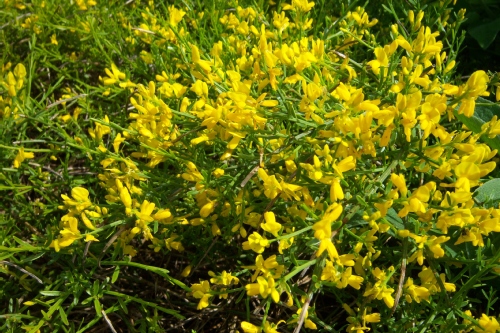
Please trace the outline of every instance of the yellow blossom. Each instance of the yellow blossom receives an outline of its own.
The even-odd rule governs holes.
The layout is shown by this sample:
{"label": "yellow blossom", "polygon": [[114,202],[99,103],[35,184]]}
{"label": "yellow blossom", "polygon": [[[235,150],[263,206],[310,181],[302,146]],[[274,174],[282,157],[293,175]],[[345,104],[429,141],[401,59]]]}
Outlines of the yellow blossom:
{"label": "yellow blossom", "polygon": [[207,307],[209,305],[211,296],[210,291],[210,284],[208,281],[204,280],[197,284],[193,284],[191,287],[192,292],[192,296],[200,300],[198,304],[197,309],[200,310]]}
{"label": "yellow blossom", "polygon": [[260,295],[264,298],[271,296],[271,297],[275,303],[279,303],[279,293],[276,289],[274,278],[270,276],[266,279],[265,277],[259,276],[257,279],[257,283],[249,284],[245,286],[248,295],[251,296]]}
{"label": "yellow blossom", "polygon": [[241,323],[241,327],[244,333],[257,333],[261,332],[261,328],[250,323],[245,321],[244,321],[242,322]]}
{"label": "yellow blossom", "polygon": [[310,11],[315,4],[313,1],[309,2],[306,0],[291,0],[291,5],[289,4],[285,4],[287,5],[283,6],[283,10],[288,10],[297,11],[305,13]]}
{"label": "yellow blossom", "polygon": [[26,152],[24,151],[24,147],[21,147],[18,152],[13,162],[13,166],[14,168],[18,168],[25,159],[32,159],[35,157],[33,152]]}
{"label": "yellow blossom", "polygon": [[58,44],[57,38],[55,34],[54,33],[51,37],[51,44],[55,45],[59,45]]}
{"label": "yellow blossom", "polygon": [[263,252],[265,248],[269,246],[269,241],[258,233],[254,232],[248,237],[248,241],[247,241],[242,244],[244,250],[250,250],[250,249],[257,253],[261,253]]}
{"label": "yellow blossom", "polygon": [[60,252],[60,248],[68,247],[75,241],[82,237],[80,232],[78,229],[78,220],[74,218],[69,220],[67,226],[61,230],[59,235],[57,239],[53,240],[49,246],[54,248],[56,252]]}
{"label": "yellow blossom", "polygon": [[263,169],[259,167],[258,173],[259,177],[263,180],[264,184],[264,194],[270,199],[274,199],[282,190],[281,186],[274,175],[272,176],[268,176],[267,172]]}
{"label": "yellow blossom", "polygon": [[211,173],[217,178],[219,178],[224,175],[225,172],[224,169],[218,168],[216,169]]}
{"label": "yellow blossom", "polygon": [[86,234],[85,241],[86,242],[92,241],[99,242],[99,240],[97,238],[90,234]]}
{"label": "yellow blossom", "polygon": [[261,225],[261,228],[266,231],[272,234],[274,235],[272,236],[278,237],[278,233],[281,229],[282,228],[281,224],[276,222],[275,216],[273,212],[266,212],[264,213],[265,223]]}

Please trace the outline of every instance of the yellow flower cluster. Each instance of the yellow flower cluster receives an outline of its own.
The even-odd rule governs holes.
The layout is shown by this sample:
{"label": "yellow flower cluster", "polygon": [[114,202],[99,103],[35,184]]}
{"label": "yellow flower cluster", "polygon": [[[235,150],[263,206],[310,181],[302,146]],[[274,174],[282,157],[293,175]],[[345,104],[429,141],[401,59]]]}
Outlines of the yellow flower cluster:
{"label": "yellow flower cluster", "polygon": [[[466,242],[482,248],[492,232],[500,232],[500,209],[485,207],[474,200],[474,192],[495,169],[497,151],[481,141],[482,136],[493,138],[500,133],[500,124],[495,117],[485,124],[479,134],[457,126],[459,116],[472,117],[479,97],[488,95],[489,76],[483,71],[474,72],[463,85],[449,83],[455,62],[446,52],[439,33],[424,25],[424,13],[409,11],[407,27],[392,25],[388,44],[380,45],[370,31],[379,22],[360,7],[339,18],[332,38],[319,38],[310,33],[314,23],[310,15],[316,3],[305,0],[294,0],[268,15],[253,7],[237,6],[214,20],[223,31],[214,44],[200,43],[193,36],[204,15],[171,6],[161,15],[148,6],[142,13],[140,26],[133,28],[123,16],[120,23],[128,30],[127,41],[147,68],[154,70],[154,78],[144,82],[112,62],[99,79],[102,98],[126,92],[129,125],[118,124],[110,113],[88,128],[88,157],[97,157],[102,167],[98,176],[108,210],[90,202],[88,191],[82,187],[72,188],[71,198],[63,194],[64,208],[69,212],[61,219],[59,236],[49,245],[59,252],[85,236],[85,241],[97,241],[97,224],[106,223],[102,217],[111,212],[116,220],[126,220],[114,244],[123,255],[136,256],[142,242],[155,251],[185,251],[199,235],[239,248],[238,263],[221,273],[209,272],[210,277],[191,284],[191,296],[197,299],[199,310],[208,307],[216,295],[225,300],[237,283],[248,297],[256,297],[269,307],[285,305],[279,296],[287,294],[286,306],[299,310],[287,326],[300,322],[312,330],[318,323],[314,307],[294,294],[298,287],[297,274],[314,265],[309,293],[342,289],[358,296],[354,309],[343,303],[347,315],[347,332],[369,331],[366,325],[381,322],[381,314],[396,308],[399,302],[414,303],[429,302],[440,294],[455,292],[457,288],[441,270],[435,259],[447,258],[450,239],[456,246]],[[8,92],[9,109],[24,85],[26,70],[20,63],[2,84]],[[240,325],[245,332],[277,332],[278,322],[263,321],[260,327],[245,321]],[[498,328],[496,319],[484,315],[479,320],[486,333]],[[21,148],[13,164],[17,169],[24,159],[35,157]],[[76,1],[80,11],[96,5],[95,1]],[[405,248],[403,256],[396,254],[386,243]],[[372,50],[369,59],[356,59],[365,48]],[[406,264],[420,273],[405,277]],[[189,278],[191,266],[180,275]],[[80,221],[89,232],[81,234]],[[83,140],[74,140],[83,148]]]}
{"label": "yellow flower cluster", "polygon": [[[0,95],[0,116],[4,118],[12,116],[16,119],[19,118],[17,114],[24,101],[24,96],[19,94],[25,85],[27,72],[25,66],[21,63],[16,65],[13,71],[8,71],[11,67],[11,63],[2,66],[0,74],[0,86],[3,86],[7,92],[8,96],[5,98]],[[5,78],[4,73],[6,73]]]}
{"label": "yellow flower cluster", "polygon": [[82,222],[87,229],[92,231],[96,230],[95,221],[100,222],[103,216],[108,212],[107,208],[102,208],[91,203],[89,196],[89,191],[82,187],[74,187],[71,192],[71,198],[66,195],[61,195],[65,205],[58,208],[68,210],[68,213],[61,218],[60,227],[61,229],[58,237],[51,242],[50,247],[54,248],[56,252],[59,252],[61,248],[67,247],[85,236],[85,242],[94,241],[100,241],[90,232],[82,235],[79,229],[79,222]]}

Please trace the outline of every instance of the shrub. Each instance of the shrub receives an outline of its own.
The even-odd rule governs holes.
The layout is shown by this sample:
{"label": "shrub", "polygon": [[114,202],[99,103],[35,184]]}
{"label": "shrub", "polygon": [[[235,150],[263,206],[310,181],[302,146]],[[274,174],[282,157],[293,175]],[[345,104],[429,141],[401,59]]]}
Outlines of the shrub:
{"label": "shrub", "polygon": [[306,329],[333,332],[394,331],[493,332],[498,330],[496,299],[499,268],[500,197],[498,189],[499,106],[482,97],[500,94],[496,75],[480,70],[463,79],[454,70],[463,36],[460,29],[465,11],[453,12],[451,0],[436,3],[374,2],[361,7],[349,2],[307,1],[243,3],[182,1],[175,4],[78,0],[69,5],[52,1],[4,2],[2,43],[5,50],[0,85],[2,189],[1,299],[3,331],[83,331],[99,329],[163,332],[169,330],[272,332]]}

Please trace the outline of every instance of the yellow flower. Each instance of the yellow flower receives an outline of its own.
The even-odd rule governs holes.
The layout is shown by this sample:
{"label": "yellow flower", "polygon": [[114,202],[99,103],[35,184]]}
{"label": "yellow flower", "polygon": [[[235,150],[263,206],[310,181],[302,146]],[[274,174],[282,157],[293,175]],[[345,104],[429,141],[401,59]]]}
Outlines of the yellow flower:
{"label": "yellow flower", "polygon": [[281,323],[286,321],[282,320],[281,320],[276,324],[274,324],[267,321],[264,324],[264,333],[279,333],[277,330],[277,326]]}
{"label": "yellow flower", "polygon": [[54,248],[57,253],[60,249],[71,245],[76,240],[81,238],[80,230],[79,232],[78,227],[78,221],[75,217],[71,219],[69,219],[67,227],[63,228],[60,232],[59,237],[51,242],[50,247]]}
{"label": "yellow flower", "polygon": [[195,69],[195,70],[199,68],[203,70],[203,72],[208,73],[210,73],[212,69],[211,66],[212,66],[212,62],[207,60],[202,60],[200,56],[200,52],[197,46],[193,44],[190,44],[191,50],[191,56],[193,65],[193,69]]}
{"label": "yellow flower", "polygon": [[450,239],[450,237],[442,236],[437,237],[435,236],[431,236],[429,240],[425,243],[433,253],[434,254],[434,258],[439,258],[443,257],[445,253],[441,246],[441,242],[442,244]]}
{"label": "yellow flower", "polygon": [[214,211],[216,203],[216,201],[210,201],[204,205],[200,210],[200,215],[202,218],[206,218],[207,217]]}
{"label": "yellow flower", "polygon": [[187,181],[196,182],[200,181],[204,179],[200,172],[198,170],[195,164],[194,163],[189,161],[186,165],[188,169],[188,172],[182,174],[181,177]]}
{"label": "yellow flower", "polygon": [[[251,278],[252,283],[261,272],[265,276],[270,274],[275,278],[280,275],[284,269],[284,265],[279,265],[276,260],[276,255],[273,255],[268,258],[264,260],[262,255],[259,254],[256,258],[255,262],[255,266],[246,266],[243,268],[252,269],[256,271]],[[271,270],[275,270],[277,272],[273,275]]]}
{"label": "yellow flower", "polygon": [[350,170],[354,169],[356,165],[356,161],[353,156],[349,156],[337,163],[336,162],[332,163],[332,167],[336,172],[341,179],[343,178],[343,173]]}
{"label": "yellow flower", "polygon": [[90,220],[86,215],[84,211],[83,211],[80,216],[86,227],[92,230],[94,230],[96,229]]}
{"label": "yellow flower", "polygon": [[358,290],[359,290],[364,279],[363,277],[354,275],[352,273],[352,267],[349,267],[342,273],[341,278],[341,285],[338,287],[344,288],[348,285]]}
{"label": "yellow flower", "polygon": [[331,224],[338,219],[341,214],[343,210],[342,205],[334,203],[328,207],[322,219],[314,224],[312,228],[315,232],[314,237],[320,240],[326,239],[331,237]]}
{"label": "yellow flower", "polygon": [[295,193],[295,192],[299,191],[303,188],[302,187],[294,184],[286,183],[283,179],[280,183],[280,185],[282,189],[282,198],[285,200],[292,200],[292,198],[298,201],[300,200],[299,194]]}
{"label": "yellow flower", "polygon": [[[111,133],[111,129],[109,126],[96,122],[95,125],[95,129],[91,128],[89,128],[88,132],[91,137],[99,142],[102,140],[103,136],[108,134]],[[109,119],[107,115],[106,115],[103,120],[104,123],[109,123]]]}
{"label": "yellow flower", "polygon": [[412,301],[413,300],[419,303],[423,300],[429,302],[430,293],[428,289],[424,287],[415,285],[413,283],[413,279],[409,277],[406,282],[404,286],[404,289],[405,297],[408,303],[411,303]]}
{"label": "yellow flower", "polygon": [[225,171],[223,169],[219,168],[215,169],[212,173],[216,178],[219,178],[224,175]]}
{"label": "yellow flower", "polygon": [[266,212],[265,211],[264,216],[266,223],[265,223],[261,225],[262,229],[272,234],[276,237],[278,237],[278,232],[281,230],[282,226],[281,224],[276,222],[275,216],[273,212]]}
{"label": "yellow flower", "polygon": [[403,174],[391,174],[391,179],[392,183],[396,186],[398,190],[401,194],[402,196],[406,196],[407,192],[406,182]]}
{"label": "yellow flower", "polygon": [[362,316],[364,321],[368,322],[369,323],[376,323],[381,321],[380,313],[373,313],[371,314],[365,314]]}
{"label": "yellow flower", "polygon": [[483,71],[475,71],[470,77],[465,85],[461,88],[464,92],[463,94],[464,98],[458,110],[458,114],[463,114],[467,117],[471,117],[474,113],[476,99],[480,96],[488,96],[487,85],[489,81],[488,75]]}
{"label": "yellow flower", "polygon": [[248,250],[250,249],[257,253],[262,253],[266,247],[269,247],[269,241],[258,233],[254,232],[248,237],[248,241],[244,242],[242,245],[244,250]]}
{"label": "yellow flower", "polygon": [[288,10],[297,11],[305,13],[310,11],[315,4],[314,2],[309,2],[306,0],[292,0],[291,6],[290,4],[285,4],[287,5],[283,6],[283,10]]}
{"label": "yellow flower", "polygon": [[179,237],[177,234],[173,233],[169,238],[165,240],[166,247],[170,250],[174,249],[180,252],[184,251],[184,248],[181,242],[177,240]]}
{"label": "yellow flower", "polygon": [[273,14],[273,26],[277,29],[278,29],[281,34],[289,25],[289,19],[286,17],[285,12],[282,12],[278,14],[279,13],[275,12]]}
{"label": "yellow flower", "polygon": [[104,85],[112,85],[123,80],[125,80],[126,76],[126,74],[120,71],[117,66],[113,63],[111,65],[111,71],[107,68],[105,68],[105,72],[109,76],[104,78],[100,77],[99,76],[100,81],[102,81]]}
{"label": "yellow flower", "polygon": [[[380,71],[380,68],[387,68],[389,64],[389,57],[388,55],[382,47],[376,47],[374,51],[375,57],[376,55],[376,60],[372,60],[368,62],[368,64],[371,68],[374,74],[379,75]],[[384,71],[384,76],[386,75]]]}
{"label": "yellow flower", "polygon": [[155,204],[146,200],[144,200],[141,205],[139,210],[134,210],[134,213],[138,219],[136,222],[136,226],[140,228],[144,232],[144,236],[148,239],[152,239],[152,236],[148,226],[148,224],[154,221],[154,219],[151,215],[155,208]]}
{"label": "yellow flower", "polygon": [[490,333],[498,332],[500,329],[500,325],[494,316],[487,316],[487,315],[483,313],[478,321],[482,329],[476,328],[475,329],[476,332],[492,332]]}
{"label": "yellow flower", "polygon": [[126,140],[120,133],[118,133],[115,138],[113,142],[113,146],[115,153],[118,153],[120,144]]}
{"label": "yellow flower", "polygon": [[129,192],[127,188],[126,187],[122,187],[120,191],[120,198],[122,202],[126,208],[126,212],[128,216],[131,212],[132,204],[132,200]]}
{"label": "yellow flower", "polygon": [[488,75],[484,71],[480,70],[473,73],[469,78],[466,84],[464,89],[468,97],[488,96],[489,94],[487,90],[487,85],[489,81]]}
{"label": "yellow flower", "polygon": [[57,38],[55,34],[54,33],[51,37],[51,44],[58,45],[58,43]]}
{"label": "yellow flower", "polygon": [[94,0],[75,0],[75,4],[79,7],[79,9],[83,11],[88,10],[88,8],[96,5],[98,3]]}
{"label": "yellow flower", "polygon": [[315,223],[312,228],[315,232],[314,237],[320,240],[320,245],[316,255],[320,256],[326,249],[328,253],[331,260],[335,260],[339,257],[338,253],[334,245],[331,240],[331,225],[341,214],[343,210],[342,205],[334,203],[328,207],[323,217],[320,221]]}
{"label": "yellow flower", "polygon": [[189,265],[187,266],[186,266],[183,270],[181,274],[182,277],[187,277],[191,273],[192,267],[193,266]]}
{"label": "yellow flower", "polygon": [[330,259],[334,260],[335,259],[339,256],[334,244],[332,242],[330,238],[327,238],[320,241],[320,245],[316,254],[316,256],[319,256],[326,250],[330,258]]}
{"label": "yellow flower", "polygon": [[239,283],[239,279],[235,276],[234,276],[230,273],[228,273],[225,271],[222,272],[220,276],[214,275],[216,274],[210,271],[208,274],[213,277],[210,280],[211,283],[216,284],[227,286],[229,286],[233,284],[237,284]]}
{"label": "yellow flower", "polygon": [[250,323],[245,321],[244,320],[241,324],[241,327],[244,333],[257,333],[261,332],[261,328]]}
{"label": "yellow flower", "polygon": [[247,291],[247,295],[251,296],[260,295],[264,298],[271,296],[271,297],[275,303],[279,303],[279,293],[275,287],[275,283],[274,278],[270,276],[266,279],[265,277],[259,276],[257,279],[257,283],[249,284],[244,287]]}
{"label": "yellow flower", "polygon": [[282,190],[282,188],[280,184],[277,180],[275,176],[268,176],[267,172],[263,169],[259,167],[258,173],[259,177],[263,180],[264,184],[264,194],[270,199],[274,199]]}
{"label": "yellow flower", "polygon": [[75,207],[78,212],[80,212],[87,208],[92,206],[92,203],[89,198],[89,194],[88,190],[82,187],[76,187],[71,190],[71,195],[73,199],[70,198],[66,195],[62,194],[61,196],[64,201],[64,205],[69,209],[70,208]]}
{"label": "yellow flower", "polygon": [[335,177],[332,181],[330,191],[330,198],[333,202],[344,199],[344,193],[340,184],[340,179],[336,178]]}
{"label": "yellow flower", "polygon": [[210,283],[206,280],[204,280],[197,284],[193,284],[191,287],[193,297],[200,299],[199,303],[198,304],[197,309],[200,310],[207,307],[209,304],[210,297],[212,296],[210,293]]}
{"label": "yellow flower", "polygon": [[14,168],[18,168],[25,159],[33,159],[34,157],[34,153],[24,151],[24,147],[21,147],[18,152],[13,162],[13,166]]}
{"label": "yellow flower", "polygon": [[[426,288],[433,294],[442,291],[433,271],[429,268],[423,265],[422,271],[417,275],[421,280],[422,286]],[[444,286],[446,291],[451,292],[456,292],[456,287],[453,283],[449,283],[445,282],[445,274],[443,273],[439,275],[439,276]]]}
{"label": "yellow flower", "polygon": [[318,157],[314,154],[313,161],[313,165],[306,163],[300,163],[301,167],[308,171],[308,175],[311,179],[316,180],[321,180],[323,176],[323,174],[321,168],[321,162]]}
{"label": "yellow flower", "polygon": [[168,7],[169,15],[169,23],[175,28],[182,19],[186,13],[186,12],[181,9],[179,9],[175,8],[173,5]]}
{"label": "yellow flower", "polygon": [[99,240],[97,238],[90,234],[86,234],[85,241],[86,242],[92,241],[99,242]]}

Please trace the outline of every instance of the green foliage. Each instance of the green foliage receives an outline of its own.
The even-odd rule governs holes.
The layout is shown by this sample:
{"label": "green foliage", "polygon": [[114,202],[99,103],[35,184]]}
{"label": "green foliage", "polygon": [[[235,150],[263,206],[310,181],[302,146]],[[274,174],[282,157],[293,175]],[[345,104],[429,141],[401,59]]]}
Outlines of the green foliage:
{"label": "green foliage", "polygon": [[488,49],[493,44],[497,37],[497,35],[500,30],[500,19],[497,17],[500,12],[500,6],[497,0],[460,0],[457,5],[461,8],[466,8],[468,13],[467,16],[468,21],[467,24],[467,31],[478,43],[482,49]]}
{"label": "green foliage", "polygon": [[482,186],[475,191],[476,194],[475,198],[478,202],[485,203],[489,204],[490,207],[497,207],[500,202],[500,179],[492,179],[487,182]]}

